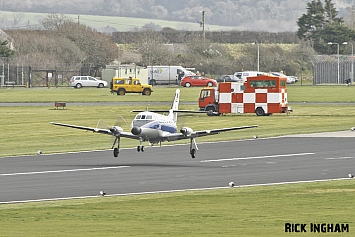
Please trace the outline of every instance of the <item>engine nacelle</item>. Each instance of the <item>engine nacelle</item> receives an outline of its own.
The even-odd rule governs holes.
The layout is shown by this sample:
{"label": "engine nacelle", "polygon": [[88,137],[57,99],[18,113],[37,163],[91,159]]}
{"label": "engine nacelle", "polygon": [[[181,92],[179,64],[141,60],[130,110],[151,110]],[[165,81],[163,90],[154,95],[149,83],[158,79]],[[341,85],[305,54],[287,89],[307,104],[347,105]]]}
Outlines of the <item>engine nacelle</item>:
{"label": "engine nacelle", "polygon": [[184,136],[188,136],[192,134],[193,132],[193,130],[191,128],[187,127],[182,127],[180,130],[180,131]]}
{"label": "engine nacelle", "polygon": [[117,126],[114,126],[110,128],[110,130],[113,134],[114,135],[116,136],[120,134],[123,130],[121,127]]}
{"label": "engine nacelle", "polygon": [[134,126],[133,128],[132,126],[131,132],[132,134],[137,136],[137,135],[141,134],[142,130],[140,127]]}

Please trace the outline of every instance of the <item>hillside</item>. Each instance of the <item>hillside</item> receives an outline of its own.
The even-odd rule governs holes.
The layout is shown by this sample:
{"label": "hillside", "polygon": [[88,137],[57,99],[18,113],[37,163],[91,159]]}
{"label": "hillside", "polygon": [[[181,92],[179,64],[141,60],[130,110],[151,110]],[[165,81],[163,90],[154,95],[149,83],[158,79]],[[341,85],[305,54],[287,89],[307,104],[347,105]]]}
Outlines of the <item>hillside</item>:
{"label": "hillside", "polygon": [[[114,1],[102,0],[78,0],[74,1],[64,0],[55,2],[50,0],[12,0],[11,2],[6,0],[0,0],[0,25],[1,29],[15,28],[27,26],[35,27],[38,23],[38,19],[46,15],[42,13],[51,13],[72,14],[74,19],[91,26],[95,26],[99,31],[126,31],[152,23],[160,27],[170,27],[180,30],[199,30],[201,25],[197,22],[202,22],[202,11],[205,11],[205,29],[208,31],[233,29],[242,30],[276,32],[295,31],[297,30],[296,20],[306,11],[306,3],[311,0],[245,0],[241,1],[219,0],[192,0],[188,1],[178,0],[173,1],[153,0],[118,0]],[[333,0],[335,6],[339,11],[339,15],[343,17],[349,22],[351,18],[350,13],[354,14],[350,7],[355,5],[353,0]],[[27,17],[26,12],[39,13],[32,17]],[[103,19],[97,16],[110,16]],[[9,11],[11,14],[4,14]]]}

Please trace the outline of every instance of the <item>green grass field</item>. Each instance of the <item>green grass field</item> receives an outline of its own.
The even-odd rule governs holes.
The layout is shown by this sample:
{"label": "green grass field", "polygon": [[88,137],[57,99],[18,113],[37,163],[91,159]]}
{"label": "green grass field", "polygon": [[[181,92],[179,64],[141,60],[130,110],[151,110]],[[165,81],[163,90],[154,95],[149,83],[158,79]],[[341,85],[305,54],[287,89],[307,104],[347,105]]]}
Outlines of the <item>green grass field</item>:
{"label": "green grass field", "polygon": [[353,200],[355,193],[354,180],[345,180],[300,184],[294,184],[259,187],[239,187],[207,191],[182,192],[178,193],[141,195],[122,197],[101,197],[79,200],[33,203],[0,206],[1,236],[106,236],[289,236],[314,236],[315,233],[303,233],[284,233],[284,223],[304,223],[308,226],[312,223],[344,223],[350,225],[350,233],[321,233],[322,236],[353,236],[353,229],[354,224],[353,215],[355,208]]}
{"label": "green grass field", "polygon": [[[0,205],[0,236],[7,236],[176,236],[309,236],[315,233],[301,233],[289,234],[284,232],[284,223],[346,223],[350,225],[350,233],[336,234],[340,236],[352,236],[354,206],[353,197],[355,191],[354,180],[350,180],[257,187],[244,187],[205,191],[118,197],[100,197],[88,199],[34,203]],[[96,126],[97,121],[101,119],[108,125],[114,124],[121,115],[129,124],[120,123],[126,131],[134,114],[129,111],[135,109],[144,109],[152,101],[171,101],[176,88],[157,87],[151,96],[134,95],[118,96],[110,94],[108,89],[82,89],[78,90],[67,88],[0,89],[0,102],[51,102],[53,106],[0,106],[1,142],[0,157],[13,155],[34,154],[40,149],[45,153],[97,149],[107,149],[111,147],[113,138],[106,136],[50,125],[49,121],[53,121],[90,126]],[[261,137],[277,136],[287,134],[347,130],[354,126],[354,87],[330,86],[290,86],[288,98],[292,102],[318,102],[316,103],[299,103],[292,105],[294,112],[289,115],[283,114],[261,117],[252,114],[217,116],[210,117],[205,115],[179,115],[179,122],[196,130],[225,127],[258,124],[259,128],[233,132],[197,139],[197,142],[217,140],[244,139],[257,135]],[[99,106],[81,106],[70,104],[75,101],[82,102],[110,102],[133,101],[142,103],[134,107],[126,105],[110,104]],[[181,102],[193,102],[197,100],[199,88],[181,88]],[[137,146],[137,141],[122,139],[121,145],[128,147]],[[54,101],[67,101],[67,108],[61,109],[54,108]],[[181,109],[197,109],[197,104],[182,104]],[[156,109],[170,108],[169,103],[162,105],[152,105]],[[335,236],[323,232],[321,236]],[[340,104],[334,102],[348,102]]]}

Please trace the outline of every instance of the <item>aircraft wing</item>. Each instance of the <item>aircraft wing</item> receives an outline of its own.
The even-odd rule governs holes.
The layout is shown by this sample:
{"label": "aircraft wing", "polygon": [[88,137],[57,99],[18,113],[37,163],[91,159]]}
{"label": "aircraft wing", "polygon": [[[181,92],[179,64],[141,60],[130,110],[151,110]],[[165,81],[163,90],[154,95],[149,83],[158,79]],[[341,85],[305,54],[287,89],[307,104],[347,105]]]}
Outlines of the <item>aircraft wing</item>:
{"label": "aircraft wing", "polygon": [[255,125],[252,125],[250,126],[245,126],[235,127],[216,129],[208,130],[194,131],[190,134],[177,133],[170,135],[168,135],[168,140],[169,138],[172,140],[179,140],[191,138],[201,137],[211,135],[215,135],[220,133],[229,131],[245,129],[250,128],[254,128],[259,126]]}
{"label": "aircraft wing", "polygon": [[[54,122],[50,122],[50,124],[60,126],[72,128],[79,129],[87,131],[91,131],[95,133],[99,133],[104,134],[115,136],[110,130],[111,129],[107,129],[88,127],[75,125],[59,123]],[[119,133],[121,137],[129,138],[133,139],[140,140],[140,137],[133,135],[132,133],[120,131],[120,133]]]}

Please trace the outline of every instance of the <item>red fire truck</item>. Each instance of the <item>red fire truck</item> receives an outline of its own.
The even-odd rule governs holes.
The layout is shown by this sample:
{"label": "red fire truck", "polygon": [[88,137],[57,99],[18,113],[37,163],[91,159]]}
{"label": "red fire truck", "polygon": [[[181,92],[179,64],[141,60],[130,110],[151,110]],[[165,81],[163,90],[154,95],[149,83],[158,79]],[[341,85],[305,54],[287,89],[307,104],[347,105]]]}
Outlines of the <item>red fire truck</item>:
{"label": "red fire truck", "polygon": [[263,75],[262,76],[248,77],[244,83],[240,82],[223,82],[219,83],[217,88],[207,87],[200,90],[199,107],[200,111],[207,111],[207,115],[217,115],[231,113],[255,113],[259,116],[268,115],[275,113],[288,113],[292,111],[290,107],[288,107],[286,82],[286,78]]}

